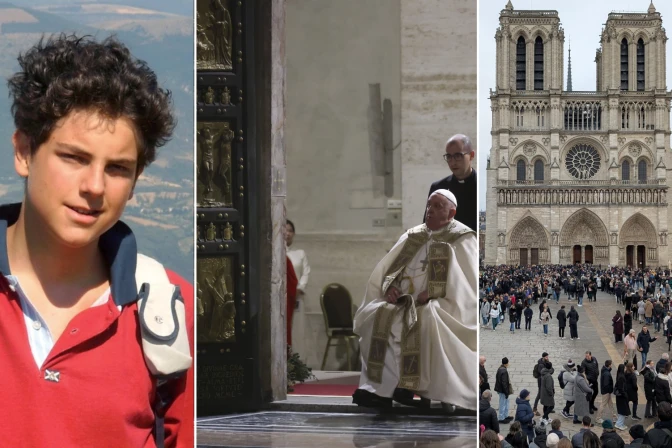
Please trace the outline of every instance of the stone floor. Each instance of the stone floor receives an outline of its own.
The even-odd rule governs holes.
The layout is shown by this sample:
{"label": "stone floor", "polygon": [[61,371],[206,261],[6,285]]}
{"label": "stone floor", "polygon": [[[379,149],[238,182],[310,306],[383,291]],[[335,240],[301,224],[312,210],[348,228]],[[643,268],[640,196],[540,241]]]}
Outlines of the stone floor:
{"label": "stone floor", "polygon": [[[569,326],[565,331],[565,339],[559,339],[556,319],[550,321],[548,338],[543,336],[543,327],[538,322],[538,305],[532,305],[535,312],[531,331],[517,330],[512,335],[509,331],[508,317],[504,325],[499,325],[496,331],[481,328],[479,353],[486,356],[486,370],[489,376],[489,384],[494,389],[496,371],[505,355],[509,360],[509,373],[516,396],[509,396],[509,416],[515,416],[515,398],[524,387],[530,391],[532,406],[538,389],[536,380],[532,374],[533,367],[544,351],[548,352],[555,371],[553,377],[556,384],[555,409],[559,412],[550,414],[551,419],[558,418],[562,421],[561,432],[570,437],[580,429],[580,425],[573,425],[571,419],[564,419],[559,413],[564,406],[563,391],[557,383],[558,370],[571,358],[577,365],[584,359],[586,350],[590,350],[597,359],[601,368],[607,358],[613,360],[612,374],[615,378],[617,367],[623,360],[623,343],[614,343],[611,320],[618,308],[623,315],[623,307],[617,304],[613,295],[598,292],[597,302],[583,301],[584,307],[576,307],[576,301],[569,302],[564,292],[559,305],[550,302],[551,311],[554,317],[562,304],[568,312],[572,304],[580,315],[578,330],[579,340],[573,341],[569,338]],[[657,362],[663,352],[667,350],[667,345],[660,333],[653,336],[661,336],[657,341],[653,342],[648,357]],[[638,416],[643,417],[646,402],[643,391],[643,378],[639,376],[639,387]],[[648,428],[655,420],[643,419],[638,422],[626,417],[625,425],[629,427],[638,423]],[[490,405],[497,410],[500,403],[496,393]],[[504,435],[508,434],[509,425],[500,424],[500,433]],[[627,443],[630,439],[627,431],[617,431]],[[642,326],[635,321],[632,326],[638,333]],[[594,431],[599,435],[603,430],[596,424]],[[599,408],[600,394],[595,403]],[[641,368],[641,359],[638,359],[638,367]],[[534,417],[537,421],[542,417]],[[540,404],[539,412],[543,411]]]}
{"label": "stone floor", "polygon": [[476,419],[472,417],[417,415],[304,412],[290,412],[266,411],[255,413],[203,418],[198,419],[198,447],[277,447],[288,448],[319,447],[342,448],[384,447],[407,448],[420,446],[434,448],[455,448],[476,445]]}

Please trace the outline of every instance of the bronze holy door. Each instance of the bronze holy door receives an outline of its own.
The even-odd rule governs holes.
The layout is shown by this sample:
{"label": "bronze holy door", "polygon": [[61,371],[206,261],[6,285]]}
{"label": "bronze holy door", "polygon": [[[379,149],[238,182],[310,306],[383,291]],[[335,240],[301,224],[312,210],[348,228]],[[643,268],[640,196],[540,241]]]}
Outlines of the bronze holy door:
{"label": "bronze holy door", "polygon": [[254,40],[254,2],[250,0],[197,0],[196,43],[197,88],[196,95],[197,125],[197,148],[195,160],[197,168],[197,264],[196,286],[197,298],[197,410],[199,416],[258,409],[261,403],[258,371],[259,355],[258,332],[259,284],[255,282],[257,243],[255,190],[257,186],[255,136],[255,116],[251,106],[254,102]]}

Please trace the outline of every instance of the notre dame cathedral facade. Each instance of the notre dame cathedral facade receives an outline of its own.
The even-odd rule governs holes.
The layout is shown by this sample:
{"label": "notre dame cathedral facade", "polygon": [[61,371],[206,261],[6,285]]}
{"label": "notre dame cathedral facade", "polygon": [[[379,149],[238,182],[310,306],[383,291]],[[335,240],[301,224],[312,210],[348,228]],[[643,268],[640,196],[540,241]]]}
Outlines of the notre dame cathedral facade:
{"label": "notre dame cathedral facade", "polygon": [[564,34],[557,11],[515,10],[510,1],[500,13],[500,26],[495,32],[497,84],[490,94],[492,117],[492,146],[487,169],[486,243],[485,264],[565,264],[578,263],[646,267],[668,266],[672,259],[667,239],[670,210],[666,194],[672,180],[667,176],[668,164],[672,168],[670,149],[670,94],[666,87],[666,35],[660,15],[652,3],[645,13],[609,13],[596,54],[596,91],[571,91],[571,52],[566,87],[563,91],[563,58]]}

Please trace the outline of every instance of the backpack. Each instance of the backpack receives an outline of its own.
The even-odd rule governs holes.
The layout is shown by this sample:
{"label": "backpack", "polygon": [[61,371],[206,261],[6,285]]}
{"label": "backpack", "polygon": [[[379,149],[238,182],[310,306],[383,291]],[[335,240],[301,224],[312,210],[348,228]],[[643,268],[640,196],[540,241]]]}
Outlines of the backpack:
{"label": "backpack", "polygon": [[534,365],[533,372],[533,377],[535,378],[539,378],[540,376],[539,369],[539,365],[538,363]]}
{"label": "backpack", "polygon": [[138,309],[144,358],[148,369],[156,380],[156,400],[154,404],[155,422],[154,434],[157,447],[163,448],[165,439],[163,415],[173,398],[168,395],[168,388],[171,380],[179,378],[185,374],[194,362],[191,356],[187,330],[185,304],[178,286],[171,284],[163,265],[157,261],[138,253],[135,278],[138,289]]}
{"label": "backpack", "polygon": [[561,371],[558,376],[558,382],[562,390],[563,389],[564,389],[566,385],[565,381],[564,383],[563,375],[564,371]]}

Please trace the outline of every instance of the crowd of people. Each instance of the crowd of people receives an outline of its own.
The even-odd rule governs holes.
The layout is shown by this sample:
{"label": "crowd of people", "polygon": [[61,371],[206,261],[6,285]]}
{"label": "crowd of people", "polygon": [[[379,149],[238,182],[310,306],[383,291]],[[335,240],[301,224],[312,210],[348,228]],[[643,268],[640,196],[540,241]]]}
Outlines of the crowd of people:
{"label": "crowd of people", "polygon": [[[667,337],[668,351],[672,337],[672,323],[669,298],[672,281],[669,269],[634,269],[585,265],[564,266],[548,265],[544,266],[485,266],[480,273],[480,312],[482,328],[497,332],[497,326],[508,318],[510,333],[520,329],[525,317],[525,330],[530,331],[534,320],[544,329],[539,337],[549,337],[549,325],[557,325],[557,337],[564,340],[566,325],[570,325],[570,339],[578,340],[579,307],[583,306],[584,294],[589,301],[597,301],[597,291],[608,293],[618,309],[610,319],[616,347],[623,347],[623,360],[605,360],[601,365],[589,349],[580,363],[569,360],[563,361],[560,368],[554,365],[548,352],[544,351],[530,370],[537,382],[537,392],[533,400],[530,389],[515,390],[509,369],[509,359],[504,357],[491,385],[483,355],[480,360],[481,399],[479,405],[483,446],[512,447],[625,447],[622,431],[628,431],[632,439],[630,446],[672,447],[672,365],[666,352],[656,361],[648,359],[649,349],[659,333]],[[551,419],[550,413],[572,421],[573,430],[581,429],[570,439],[562,435],[560,418]],[[640,423],[641,405],[644,409],[644,418],[658,419],[647,429]],[[499,407],[496,411],[490,405],[493,393],[499,395]],[[514,414],[509,416],[509,399],[516,396]],[[508,435],[500,433],[499,424],[510,424]],[[591,429],[597,424],[604,428],[599,438]],[[639,388],[643,388],[646,404],[639,404]],[[633,326],[633,321],[642,324],[639,333]],[[561,298],[570,300],[568,305],[560,305]],[[630,428],[625,424],[628,418],[633,422]],[[641,361],[641,370],[636,366],[639,357]]]}

